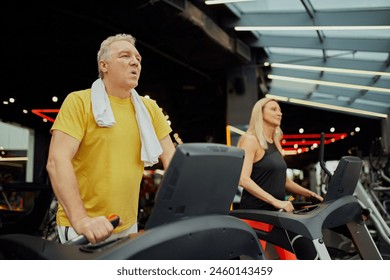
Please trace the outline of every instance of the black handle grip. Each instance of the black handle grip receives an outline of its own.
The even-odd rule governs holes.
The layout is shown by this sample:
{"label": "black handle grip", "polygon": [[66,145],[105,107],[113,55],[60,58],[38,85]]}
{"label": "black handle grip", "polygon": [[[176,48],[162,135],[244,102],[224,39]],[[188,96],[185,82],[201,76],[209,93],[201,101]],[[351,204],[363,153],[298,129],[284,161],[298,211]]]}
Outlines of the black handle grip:
{"label": "black handle grip", "polygon": [[88,244],[88,241],[84,235],[81,235],[64,243],[66,245],[83,245]]}
{"label": "black handle grip", "polygon": [[[87,239],[84,235],[81,235],[77,237],[64,243],[66,245],[84,245],[89,243]],[[120,219],[121,218],[117,215],[113,214],[114,215],[110,215],[108,218],[114,228],[115,228],[119,225]]]}
{"label": "black handle grip", "polygon": [[332,176],[331,172],[326,168],[326,166],[324,158],[324,154],[325,138],[325,133],[323,132],[321,133],[320,144],[320,165],[321,167],[327,175],[328,175],[330,179]]}
{"label": "black handle grip", "polygon": [[115,228],[119,225],[120,219],[118,215],[114,214],[113,214],[108,217],[108,218],[114,228]]}

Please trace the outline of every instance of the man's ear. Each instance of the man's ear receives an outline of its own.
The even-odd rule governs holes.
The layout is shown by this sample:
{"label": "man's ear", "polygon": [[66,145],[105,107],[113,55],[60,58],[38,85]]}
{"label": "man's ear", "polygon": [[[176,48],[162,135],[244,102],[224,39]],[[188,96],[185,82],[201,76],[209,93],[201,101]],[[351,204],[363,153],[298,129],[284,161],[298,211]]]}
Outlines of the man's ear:
{"label": "man's ear", "polygon": [[101,60],[100,62],[99,60],[99,68],[101,72],[106,73],[107,71],[107,63],[105,61]]}

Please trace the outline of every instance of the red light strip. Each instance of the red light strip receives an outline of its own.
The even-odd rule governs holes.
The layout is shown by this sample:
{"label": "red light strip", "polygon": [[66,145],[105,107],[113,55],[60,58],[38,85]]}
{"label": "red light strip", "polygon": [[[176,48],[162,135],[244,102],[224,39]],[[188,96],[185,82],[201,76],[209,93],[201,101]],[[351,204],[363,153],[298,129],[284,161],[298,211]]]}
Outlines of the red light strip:
{"label": "red light strip", "polygon": [[[281,144],[283,146],[283,150],[288,151],[288,152],[295,151],[299,154],[310,151],[310,147],[316,144],[319,146],[321,142],[320,140],[310,140],[308,141],[304,139],[307,138],[312,139],[317,138],[317,139],[321,137],[321,134],[292,134],[290,135],[284,135]],[[325,134],[325,138],[324,145],[328,144],[333,143],[342,139],[346,139],[347,135],[346,133],[334,133],[330,134]],[[284,139],[296,139],[296,141],[287,141]],[[291,148],[293,147],[290,147],[295,145],[299,146],[296,148]]]}
{"label": "red light strip", "polygon": [[[321,138],[321,134],[286,134],[285,136],[284,134],[282,139],[294,139],[311,138],[316,138],[320,139]],[[347,134],[345,133],[327,133],[329,134],[325,134],[325,138],[343,138],[347,137]]]}
{"label": "red light strip", "polygon": [[55,122],[53,121],[56,120],[42,113],[58,113],[59,111],[59,109],[32,109],[31,112],[43,118],[44,119],[46,119],[51,122]]}
{"label": "red light strip", "polygon": [[[302,140],[300,141],[282,141],[281,144],[283,146],[292,146],[296,144],[300,146],[309,146],[314,144],[318,144],[319,145],[321,141],[320,140],[316,141],[308,141]],[[325,143],[326,144],[330,143],[332,141],[330,140],[326,140]]]}
{"label": "red light strip", "polygon": [[[288,155],[294,155],[299,154],[310,151],[316,143],[318,148],[321,143],[321,134],[317,133],[313,134],[284,134],[281,143],[284,151],[288,153]],[[325,138],[324,145],[328,144],[333,143],[342,139],[344,139],[349,135],[346,133],[326,133]],[[230,145],[230,129],[227,125],[226,133],[229,145]],[[293,147],[294,145],[298,145],[297,149]],[[285,139],[293,139],[289,141]],[[305,140],[310,139],[312,140]]]}

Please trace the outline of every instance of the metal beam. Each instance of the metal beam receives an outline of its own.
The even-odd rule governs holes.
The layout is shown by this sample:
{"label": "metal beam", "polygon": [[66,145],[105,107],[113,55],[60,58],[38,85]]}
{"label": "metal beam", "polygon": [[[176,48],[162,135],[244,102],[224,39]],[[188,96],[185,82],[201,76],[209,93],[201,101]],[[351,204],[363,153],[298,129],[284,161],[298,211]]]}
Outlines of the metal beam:
{"label": "metal beam", "polygon": [[227,33],[207,15],[193,4],[186,0],[175,1],[169,0],[164,0],[164,2],[175,7],[181,11],[181,15],[192,23],[200,28],[213,40],[222,47],[227,50],[237,55],[241,58],[245,59],[246,61],[250,61],[251,57],[251,51],[250,47],[243,42],[238,40],[237,38],[232,37]]}

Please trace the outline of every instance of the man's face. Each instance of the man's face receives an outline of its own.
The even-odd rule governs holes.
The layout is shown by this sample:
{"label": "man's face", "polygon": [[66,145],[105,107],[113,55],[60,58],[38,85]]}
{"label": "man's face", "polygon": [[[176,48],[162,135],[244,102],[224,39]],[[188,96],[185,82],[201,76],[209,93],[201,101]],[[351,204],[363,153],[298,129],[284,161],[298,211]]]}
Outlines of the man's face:
{"label": "man's face", "polygon": [[110,47],[111,50],[109,59],[106,62],[106,71],[104,74],[105,78],[107,77],[111,81],[120,87],[125,87],[130,89],[134,88],[138,85],[138,81],[140,76],[141,68],[141,56],[137,50],[134,45],[126,41],[116,41],[111,44]]}

